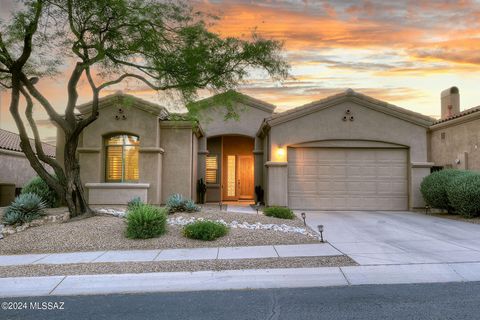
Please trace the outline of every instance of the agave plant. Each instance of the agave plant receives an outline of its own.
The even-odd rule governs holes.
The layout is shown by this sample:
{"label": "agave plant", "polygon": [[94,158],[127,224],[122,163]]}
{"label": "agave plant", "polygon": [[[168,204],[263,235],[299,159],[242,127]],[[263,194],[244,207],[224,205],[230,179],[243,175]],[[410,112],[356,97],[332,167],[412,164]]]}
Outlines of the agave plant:
{"label": "agave plant", "polygon": [[184,202],[184,211],[189,212],[196,212],[200,211],[200,207],[195,204],[194,201],[193,201],[189,199]]}
{"label": "agave plant", "polygon": [[180,194],[174,194],[168,198],[166,202],[166,207],[168,208],[168,212],[171,213],[179,212],[184,211],[185,201],[184,197]]}
{"label": "agave plant", "polygon": [[4,212],[3,221],[7,224],[11,225],[16,224],[22,224],[33,220],[39,218],[45,214],[45,209],[47,206],[40,196],[32,193],[26,193],[18,196]]}

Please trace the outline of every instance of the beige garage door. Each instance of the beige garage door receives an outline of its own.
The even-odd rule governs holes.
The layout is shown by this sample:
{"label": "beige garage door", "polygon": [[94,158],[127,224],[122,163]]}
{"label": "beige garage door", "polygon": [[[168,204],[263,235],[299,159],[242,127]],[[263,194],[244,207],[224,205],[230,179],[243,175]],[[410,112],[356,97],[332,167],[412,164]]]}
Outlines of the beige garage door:
{"label": "beige garage door", "polygon": [[359,149],[337,148],[288,148],[288,202],[290,207],[296,209],[343,210],[406,210],[408,206],[407,169],[407,149]]}

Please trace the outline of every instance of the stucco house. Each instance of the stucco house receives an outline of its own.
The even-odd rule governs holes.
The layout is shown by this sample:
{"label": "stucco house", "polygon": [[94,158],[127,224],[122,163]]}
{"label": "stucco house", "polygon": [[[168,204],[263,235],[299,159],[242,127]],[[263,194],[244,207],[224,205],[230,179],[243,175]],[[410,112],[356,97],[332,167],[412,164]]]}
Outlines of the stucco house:
{"label": "stucco house", "polygon": [[[206,201],[211,202],[255,200],[255,187],[264,189],[266,205],[288,206],[294,209],[349,210],[406,210],[425,206],[418,188],[423,178],[430,173],[432,167],[446,165],[437,154],[456,152],[451,150],[440,151],[435,141],[440,126],[464,117],[451,108],[441,121],[401,108],[348,89],[344,92],[285,112],[275,113],[275,106],[245,95],[240,95],[233,105],[233,110],[239,115],[239,119],[226,119],[227,108],[215,104],[213,99],[202,101],[208,106],[199,111],[196,121],[182,120],[181,116],[169,113],[166,108],[125,94],[119,93],[101,98],[99,119],[83,131],[78,149],[82,179],[87,190],[90,204],[122,204],[137,196],[153,204],[163,204],[171,194],[178,193],[193,199],[197,198],[197,181],[202,178],[207,184]],[[91,103],[78,106],[79,116],[90,113]],[[57,158],[62,161],[62,136],[58,135]],[[454,91],[446,93],[445,103],[455,100]]]}
{"label": "stucco house", "polygon": [[[22,151],[20,144],[20,136],[17,134],[6,130],[0,129],[0,207],[8,205],[20,191],[25,184],[37,175]],[[46,155],[53,158],[56,151],[55,146],[43,142],[42,147]],[[32,139],[31,144],[33,149],[35,150],[34,142]]]}

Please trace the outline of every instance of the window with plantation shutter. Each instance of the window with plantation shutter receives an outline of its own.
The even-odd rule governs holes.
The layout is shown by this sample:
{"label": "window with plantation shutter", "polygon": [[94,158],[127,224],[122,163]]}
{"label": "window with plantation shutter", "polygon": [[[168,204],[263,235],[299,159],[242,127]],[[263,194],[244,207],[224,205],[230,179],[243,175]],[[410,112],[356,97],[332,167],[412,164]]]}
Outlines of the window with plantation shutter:
{"label": "window with plantation shutter", "polygon": [[139,137],[128,135],[116,135],[106,139],[106,176],[105,180],[108,182],[135,182],[139,180]]}
{"label": "window with plantation shutter", "polygon": [[218,162],[218,156],[216,155],[210,155],[206,157],[206,183],[212,184],[216,184],[217,182]]}

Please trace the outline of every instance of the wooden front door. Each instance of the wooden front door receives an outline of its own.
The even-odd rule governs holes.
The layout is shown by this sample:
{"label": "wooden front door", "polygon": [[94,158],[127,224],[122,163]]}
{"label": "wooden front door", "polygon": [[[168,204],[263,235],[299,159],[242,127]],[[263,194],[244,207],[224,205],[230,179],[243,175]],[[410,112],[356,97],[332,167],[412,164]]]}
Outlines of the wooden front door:
{"label": "wooden front door", "polygon": [[237,183],[238,187],[238,199],[254,199],[254,160],[253,156],[245,155],[239,155],[238,158],[238,169],[237,176],[238,174],[237,180],[238,179]]}

